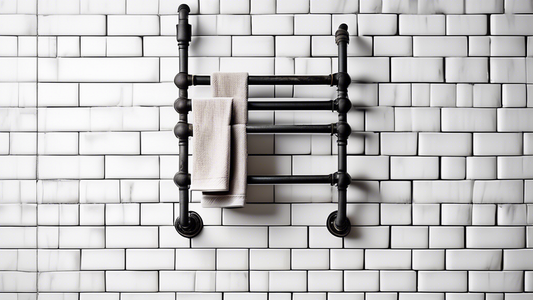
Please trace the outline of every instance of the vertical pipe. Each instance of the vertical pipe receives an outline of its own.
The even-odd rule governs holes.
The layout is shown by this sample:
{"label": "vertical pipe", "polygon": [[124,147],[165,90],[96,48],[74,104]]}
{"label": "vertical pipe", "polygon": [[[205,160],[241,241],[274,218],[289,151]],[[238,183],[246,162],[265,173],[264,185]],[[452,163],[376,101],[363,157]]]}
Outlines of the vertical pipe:
{"label": "vertical pipe", "polygon": [[338,168],[337,177],[338,199],[338,211],[334,226],[340,229],[350,225],[346,224],[347,188],[351,180],[347,172],[347,139],[351,132],[350,126],[347,122],[347,113],[352,106],[348,98],[347,88],[351,81],[347,71],[347,45],[349,41],[348,28],[347,24],[341,24],[336,32],[336,42],[338,46],[338,71],[337,97],[336,102],[338,113],[338,121],[337,125],[338,129],[337,135],[338,153]]}
{"label": "vertical pipe", "polygon": [[[188,85],[187,81],[183,82],[183,77],[187,78],[188,70],[188,49],[191,38],[191,27],[188,21],[188,17],[190,10],[189,6],[183,4],[178,7],[179,17],[179,22],[177,26],[177,36],[179,51],[179,73],[176,77],[175,82],[179,89],[179,97],[177,101],[187,101],[188,95]],[[179,169],[175,181],[179,188],[180,220],[180,225],[185,228],[189,227],[189,186],[188,159],[188,133],[178,135],[179,141]],[[175,128],[183,128],[184,124],[188,128],[188,110],[179,110],[179,121]]]}

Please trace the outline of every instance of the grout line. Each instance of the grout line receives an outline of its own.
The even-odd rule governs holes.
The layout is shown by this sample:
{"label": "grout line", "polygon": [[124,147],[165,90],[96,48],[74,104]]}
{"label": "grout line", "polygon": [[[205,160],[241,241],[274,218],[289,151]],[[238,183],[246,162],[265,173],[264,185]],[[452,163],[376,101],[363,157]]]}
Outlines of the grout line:
{"label": "grout line", "polygon": [[[40,275],[39,268],[39,210],[38,191],[39,173],[38,169],[39,163],[39,95],[39,39],[39,20],[38,13],[39,15],[38,1],[35,2],[36,16],[36,82],[36,97],[35,101],[36,119],[36,165],[35,174],[36,182],[35,180],[36,188],[36,223],[35,221],[36,227],[36,256],[35,260],[36,266],[36,281],[35,285],[36,291],[36,298],[39,299],[39,273]],[[80,251],[80,265],[81,263],[81,249]],[[17,8],[18,6],[18,0],[17,2]],[[18,42],[17,45],[18,48]]]}

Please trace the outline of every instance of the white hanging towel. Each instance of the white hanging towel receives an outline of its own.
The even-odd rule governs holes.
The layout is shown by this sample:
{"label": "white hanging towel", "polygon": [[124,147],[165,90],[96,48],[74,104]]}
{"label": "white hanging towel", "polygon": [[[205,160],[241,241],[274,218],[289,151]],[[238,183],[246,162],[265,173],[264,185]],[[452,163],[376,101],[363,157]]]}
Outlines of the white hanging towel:
{"label": "white hanging towel", "polygon": [[247,147],[247,142],[246,125],[248,117],[247,105],[248,97],[248,73],[221,73],[217,72],[212,74],[211,79],[212,93],[214,97],[231,97],[233,100],[232,104],[231,131],[231,140],[229,184],[229,189],[225,192],[203,192],[201,202],[203,207],[243,207],[246,201],[247,175],[247,160],[248,156]]}
{"label": "white hanging towel", "polygon": [[231,142],[231,128],[230,123],[232,107],[232,98],[214,98],[210,99],[192,99],[193,125],[193,137],[192,141],[194,151],[192,159],[191,190],[208,191],[228,191],[229,187],[230,162]]}

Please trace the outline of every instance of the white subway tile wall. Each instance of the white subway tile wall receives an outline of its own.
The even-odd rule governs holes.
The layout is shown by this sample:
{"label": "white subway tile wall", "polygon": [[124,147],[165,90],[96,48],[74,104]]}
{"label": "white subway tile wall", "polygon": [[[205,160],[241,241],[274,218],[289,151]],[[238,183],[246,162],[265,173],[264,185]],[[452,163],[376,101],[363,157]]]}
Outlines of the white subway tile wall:
{"label": "white subway tile wall", "polygon": [[[445,300],[532,300],[533,294],[533,2],[529,0],[15,0],[0,1],[0,300]],[[172,131],[178,117],[172,106],[178,92],[172,81],[178,70],[178,49],[175,37],[178,5],[189,4],[193,36],[190,48],[190,74],[209,74],[216,71],[242,71],[257,75],[328,74],[337,71],[337,51],[334,34],[341,22],[349,25],[348,70],[352,80],[349,93],[354,107],[347,117],[353,131],[348,148],[348,171],[354,180],[348,191],[347,215],[353,226],[347,238],[333,237],[324,226],[327,215],[337,207],[336,187],[295,185],[249,186],[248,204],[242,209],[202,208],[197,193],[191,193],[191,209],[199,212],[205,224],[202,234],[191,240],[181,237],[171,225],[179,214],[178,189],[171,180],[178,167],[178,146]],[[249,137],[249,173],[260,175],[326,174],[337,170],[336,145],[328,135],[255,135]],[[251,86],[249,98],[302,98],[321,100],[334,98],[335,88],[321,86]],[[250,112],[250,124],[315,124],[336,122],[335,113],[279,112]],[[209,97],[209,87],[191,87],[189,97]]]}

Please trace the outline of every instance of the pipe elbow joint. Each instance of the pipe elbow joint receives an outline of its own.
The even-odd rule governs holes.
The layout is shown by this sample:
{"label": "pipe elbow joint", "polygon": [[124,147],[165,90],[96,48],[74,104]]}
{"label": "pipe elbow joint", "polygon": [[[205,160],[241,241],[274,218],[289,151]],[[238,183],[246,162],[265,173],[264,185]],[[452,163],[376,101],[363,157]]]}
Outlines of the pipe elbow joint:
{"label": "pipe elbow joint", "polygon": [[350,175],[346,172],[338,172],[336,173],[337,177],[337,184],[338,188],[342,189],[346,189],[351,183],[352,180]]}
{"label": "pipe elbow joint", "polygon": [[350,84],[351,83],[351,79],[349,74],[345,72],[338,72],[337,75],[337,84],[338,88],[342,90],[346,90]]}
{"label": "pipe elbow joint", "polygon": [[187,188],[190,184],[190,177],[188,173],[182,172],[176,172],[173,178],[175,185],[181,188]]}
{"label": "pipe elbow joint", "polygon": [[336,101],[335,106],[336,104],[336,109],[338,112],[339,113],[346,113],[351,109],[352,105],[351,101],[347,98],[337,98]]}
{"label": "pipe elbow joint", "polygon": [[179,72],[174,78],[174,82],[176,86],[180,89],[187,89],[189,85],[188,82],[188,74],[184,72]]}
{"label": "pipe elbow joint", "polygon": [[174,110],[180,114],[187,114],[191,109],[191,103],[189,99],[183,98],[177,98],[174,103]]}
{"label": "pipe elbow joint", "polygon": [[346,122],[342,122],[342,121],[337,123],[337,134],[339,139],[344,140],[348,138],[351,133],[351,129],[350,125]]}
{"label": "pipe elbow joint", "polygon": [[187,123],[179,122],[175,125],[174,130],[174,134],[177,138],[182,139],[187,139],[190,135],[189,128],[189,124]]}

